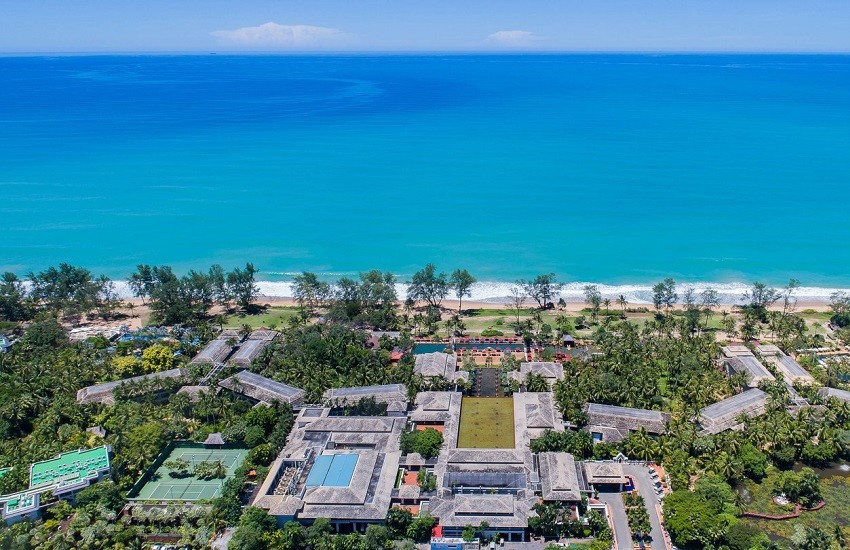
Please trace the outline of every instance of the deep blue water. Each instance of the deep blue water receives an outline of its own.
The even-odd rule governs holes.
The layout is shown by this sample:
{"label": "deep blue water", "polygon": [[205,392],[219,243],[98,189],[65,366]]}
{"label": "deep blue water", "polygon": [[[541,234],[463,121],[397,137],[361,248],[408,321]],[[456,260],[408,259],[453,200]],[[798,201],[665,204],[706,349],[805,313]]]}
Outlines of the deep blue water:
{"label": "deep blue water", "polygon": [[169,56],[0,58],[0,269],[24,273],[68,260],[116,278],[125,278],[136,263],[168,263],[182,270],[221,263],[228,268],[253,260],[264,279],[279,280],[300,269],[337,275],[379,267],[407,276],[429,260],[446,270],[465,266],[482,280],[511,280],[553,270],[563,280],[645,284],[667,275],[689,281],[784,281],[793,275],[809,286],[850,286],[850,56],[745,56],[549,55],[545,56],[357,56],[349,57]]}

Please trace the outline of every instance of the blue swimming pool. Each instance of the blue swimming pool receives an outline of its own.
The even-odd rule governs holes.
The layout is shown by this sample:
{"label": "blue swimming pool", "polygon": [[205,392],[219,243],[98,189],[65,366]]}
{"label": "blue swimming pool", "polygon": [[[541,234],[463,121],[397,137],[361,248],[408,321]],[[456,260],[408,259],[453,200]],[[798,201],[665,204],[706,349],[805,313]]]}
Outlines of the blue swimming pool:
{"label": "blue swimming pool", "polygon": [[345,487],[349,485],[359,457],[357,454],[336,454],[332,455],[321,455],[316,458],[306,480],[307,487],[316,487],[320,486],[331,487]]}
{"label": "blue swimming pool", "polygon": [[413,354],[421,354],[439,352],[443,352],[447,349],[451,349],[451,344],[445,343],[416,343],[413,350]]}

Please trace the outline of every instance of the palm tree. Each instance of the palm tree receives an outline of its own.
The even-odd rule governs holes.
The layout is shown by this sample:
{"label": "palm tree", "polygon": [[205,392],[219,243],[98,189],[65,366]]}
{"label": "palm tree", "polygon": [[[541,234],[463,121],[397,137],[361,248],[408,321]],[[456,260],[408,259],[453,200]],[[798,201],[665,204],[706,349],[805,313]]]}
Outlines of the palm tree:
{"label": "palm tree", "polygon": [[628,304],[626,297],[622,294],[618,296],[617,300],[617,304],[622,308],[622,312],[621,316],[624,320],[626,317],[626,307]]}

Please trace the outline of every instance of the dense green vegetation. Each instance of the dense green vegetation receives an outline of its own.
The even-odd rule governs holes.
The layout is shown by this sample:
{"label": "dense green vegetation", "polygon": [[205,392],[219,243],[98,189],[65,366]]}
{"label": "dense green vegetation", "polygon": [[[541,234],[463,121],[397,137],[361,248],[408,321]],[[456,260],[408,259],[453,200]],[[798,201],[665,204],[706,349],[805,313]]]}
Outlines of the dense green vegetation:
{"label": "dense green vegetation", "polygon": [[[288,406],[256,407],[230,393],[202,392],[195,401],[175,389],[197,383],[205,372],[194,365],[183,378],[128,384],[115,391],[115,405],[77,405],[74,395],[83,386],[182,366],[230,315],[249,327],[274,322],[283,333],[250,368],[257,373],[305,389],[307,402],[320,402],[325,391],[338,386],[404,383],[410,391],[453,388],[451,382],[415,377],[411,355],[391,363],[391,351],[410,351],[413,335],[464,334],[477,316],[463,317],[461,307],[475,278],[464,269],[442,274],[432,263],[415,274],[409,288],[412,298],[399,307],[394,275],[375,270],[331,284],[308,272],[294,280],[298,308],[266,312],[254,305],[256,269],[250,264],[226,274],[220,266],[179,276],[167,266],[139,266],[130,279],[134,292],[150,306],[154,323],[181,324],[154,338],[112,343],[100,337],[72,343],[65,332],[69,324],[85,318],[114,319],[124,315],[111,282],[84,269],[65,264],[29,275],[30,286],[8,272],[0,278],[0,322],[18,341],[0,357],[0,466],[13,468],[0,479],[0,493],[24,489],[29,464],[68,450],[110,443],[113,449],[113,480],[84,490],[76,504],[56,503],[41,521],[0,529],[1,548],[125,548],[138,546],[146,534],[178,534],[181,544],[202,548],[223,526],[236,526],[233,548],[380,548],[405,539],[405,546],[427,539],[435,519],[391,509],[384,526],[370,526],[366,533],[336,536],[322,519],[309,528],[292,523],[280,529],[265,511],[244,507],[248,480],[260,481],[287,438],[293,419]],[[570,318],[554,304],[560,285],[552,273],[517,282],[507,308],[487,311],[485,328],[492,334],[513,331],[529,342],[556,343],[560,336],[578,329],[592,340],[599,353],[577,355],[565,364],[565,381],[555,384],[554,397],[565,418],[580,428],[586,421],[582,408],[587,401],[666,411],[672,418],[666,434],[654,437],[639,429],[619,444],[595,443],[586,431],[549,432],[531,443],[532,451],[567,451],[579,458],[610,458],[620,451],[632,458],[662,462],[674,490],[664,503],[667,526],[679,548],[776,549],[755,527],[759,521],[740,517],[741,511],[782,511],[770,498],[779,494],[804,507],[816,506],[822,497],[837,504],[794,520],[800,529],[776,529],[795,549],[835,547],[845,534],[820,516],[839,524],[846,494],[800,465],[822,467],[850,457],[850,405],[821,399],[813,388],[796,388],[813,405],[791,413],[788,387],[778,382],[761,386],[771,396],[767,414],[743,422],[743,430],[705,436],[692,421],[700,408],[745,389],[743,376],[727,377],[717,365],[719,338],[734,337],[748,342],[767,336],[786,349],[817,346],[825,340],[794,309],[795,280],[779,290],[755,283],[736,312],[715,314],[717,293],[709,289],[699,295],[666,279],[653,288],[655,311],[630,318],[625,298],[607,299],[591,284],[585,290],[588,309]],[[203,441],[211,432],[222,432],[226,441],[250,448],[246,461],[224,485],[221,496],[195,509],[166,509],[119,516],[125,493],[171,440]],[[596,536],[589,548],[606,548],[611,532],[591,513],[587,524],[575,520],[562,505],[540,505],[529,528],[544,536]],[[799,359],[821,383],[846,388],[850,365],[832,359],[822,368],[814,358]],[[401,448],[431,458],[439,452],[443,437],[433,429],[404,435]],[[839,327],[833,337],[847,340],[848,297],[835,295],[831,313],[817,318]],[[380,415],[386,410],[372,402],[339,405],[333,414]],[[213,463],[190,469],[173,463],[175,473],[219,479],[221,466]],[[634,505],[627,516],[633,532],[646,532],[645,506]],[[370,341],[366,329],[401,329],[401,337]],[[546,391],[547,380],[532,374],[523,381],[528,390]],[[444,312],[442,302],[453,294],[458,300],[458,311]],[[511,356],[501,361],[502,376],[519,366]],[[424,473],[419,481],[426,489],[434,485],[433,474]],[[106,437],[86,431],[101,425]],[[469,525],[471,537],[486,529]],[[225,369],[209,385],[231,373]]]}

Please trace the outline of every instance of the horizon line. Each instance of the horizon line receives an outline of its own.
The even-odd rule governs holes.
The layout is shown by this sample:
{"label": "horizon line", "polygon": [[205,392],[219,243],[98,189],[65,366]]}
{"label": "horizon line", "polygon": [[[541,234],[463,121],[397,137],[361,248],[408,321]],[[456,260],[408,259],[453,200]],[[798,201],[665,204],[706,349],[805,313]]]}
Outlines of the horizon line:
{"label": "horizon line", "polygon": [[480,50],[473,49],[465,50],[285,50],[226,50],[199,49],[195,50],[159,50],[61,51],[19,51],[0,52],[0,58],[48,56],[54,57],[139,56],[189,56],[212,55],[237,56],[272,56],[287,57],[310,56],[421,56],[444,55],[519,56],[593,55],[637,55],[660,56],[709,55],[748,55],[771,56],[785,55],[806,56],[850,56],[850,50],[644,50],[640,49],[630,50]]}

